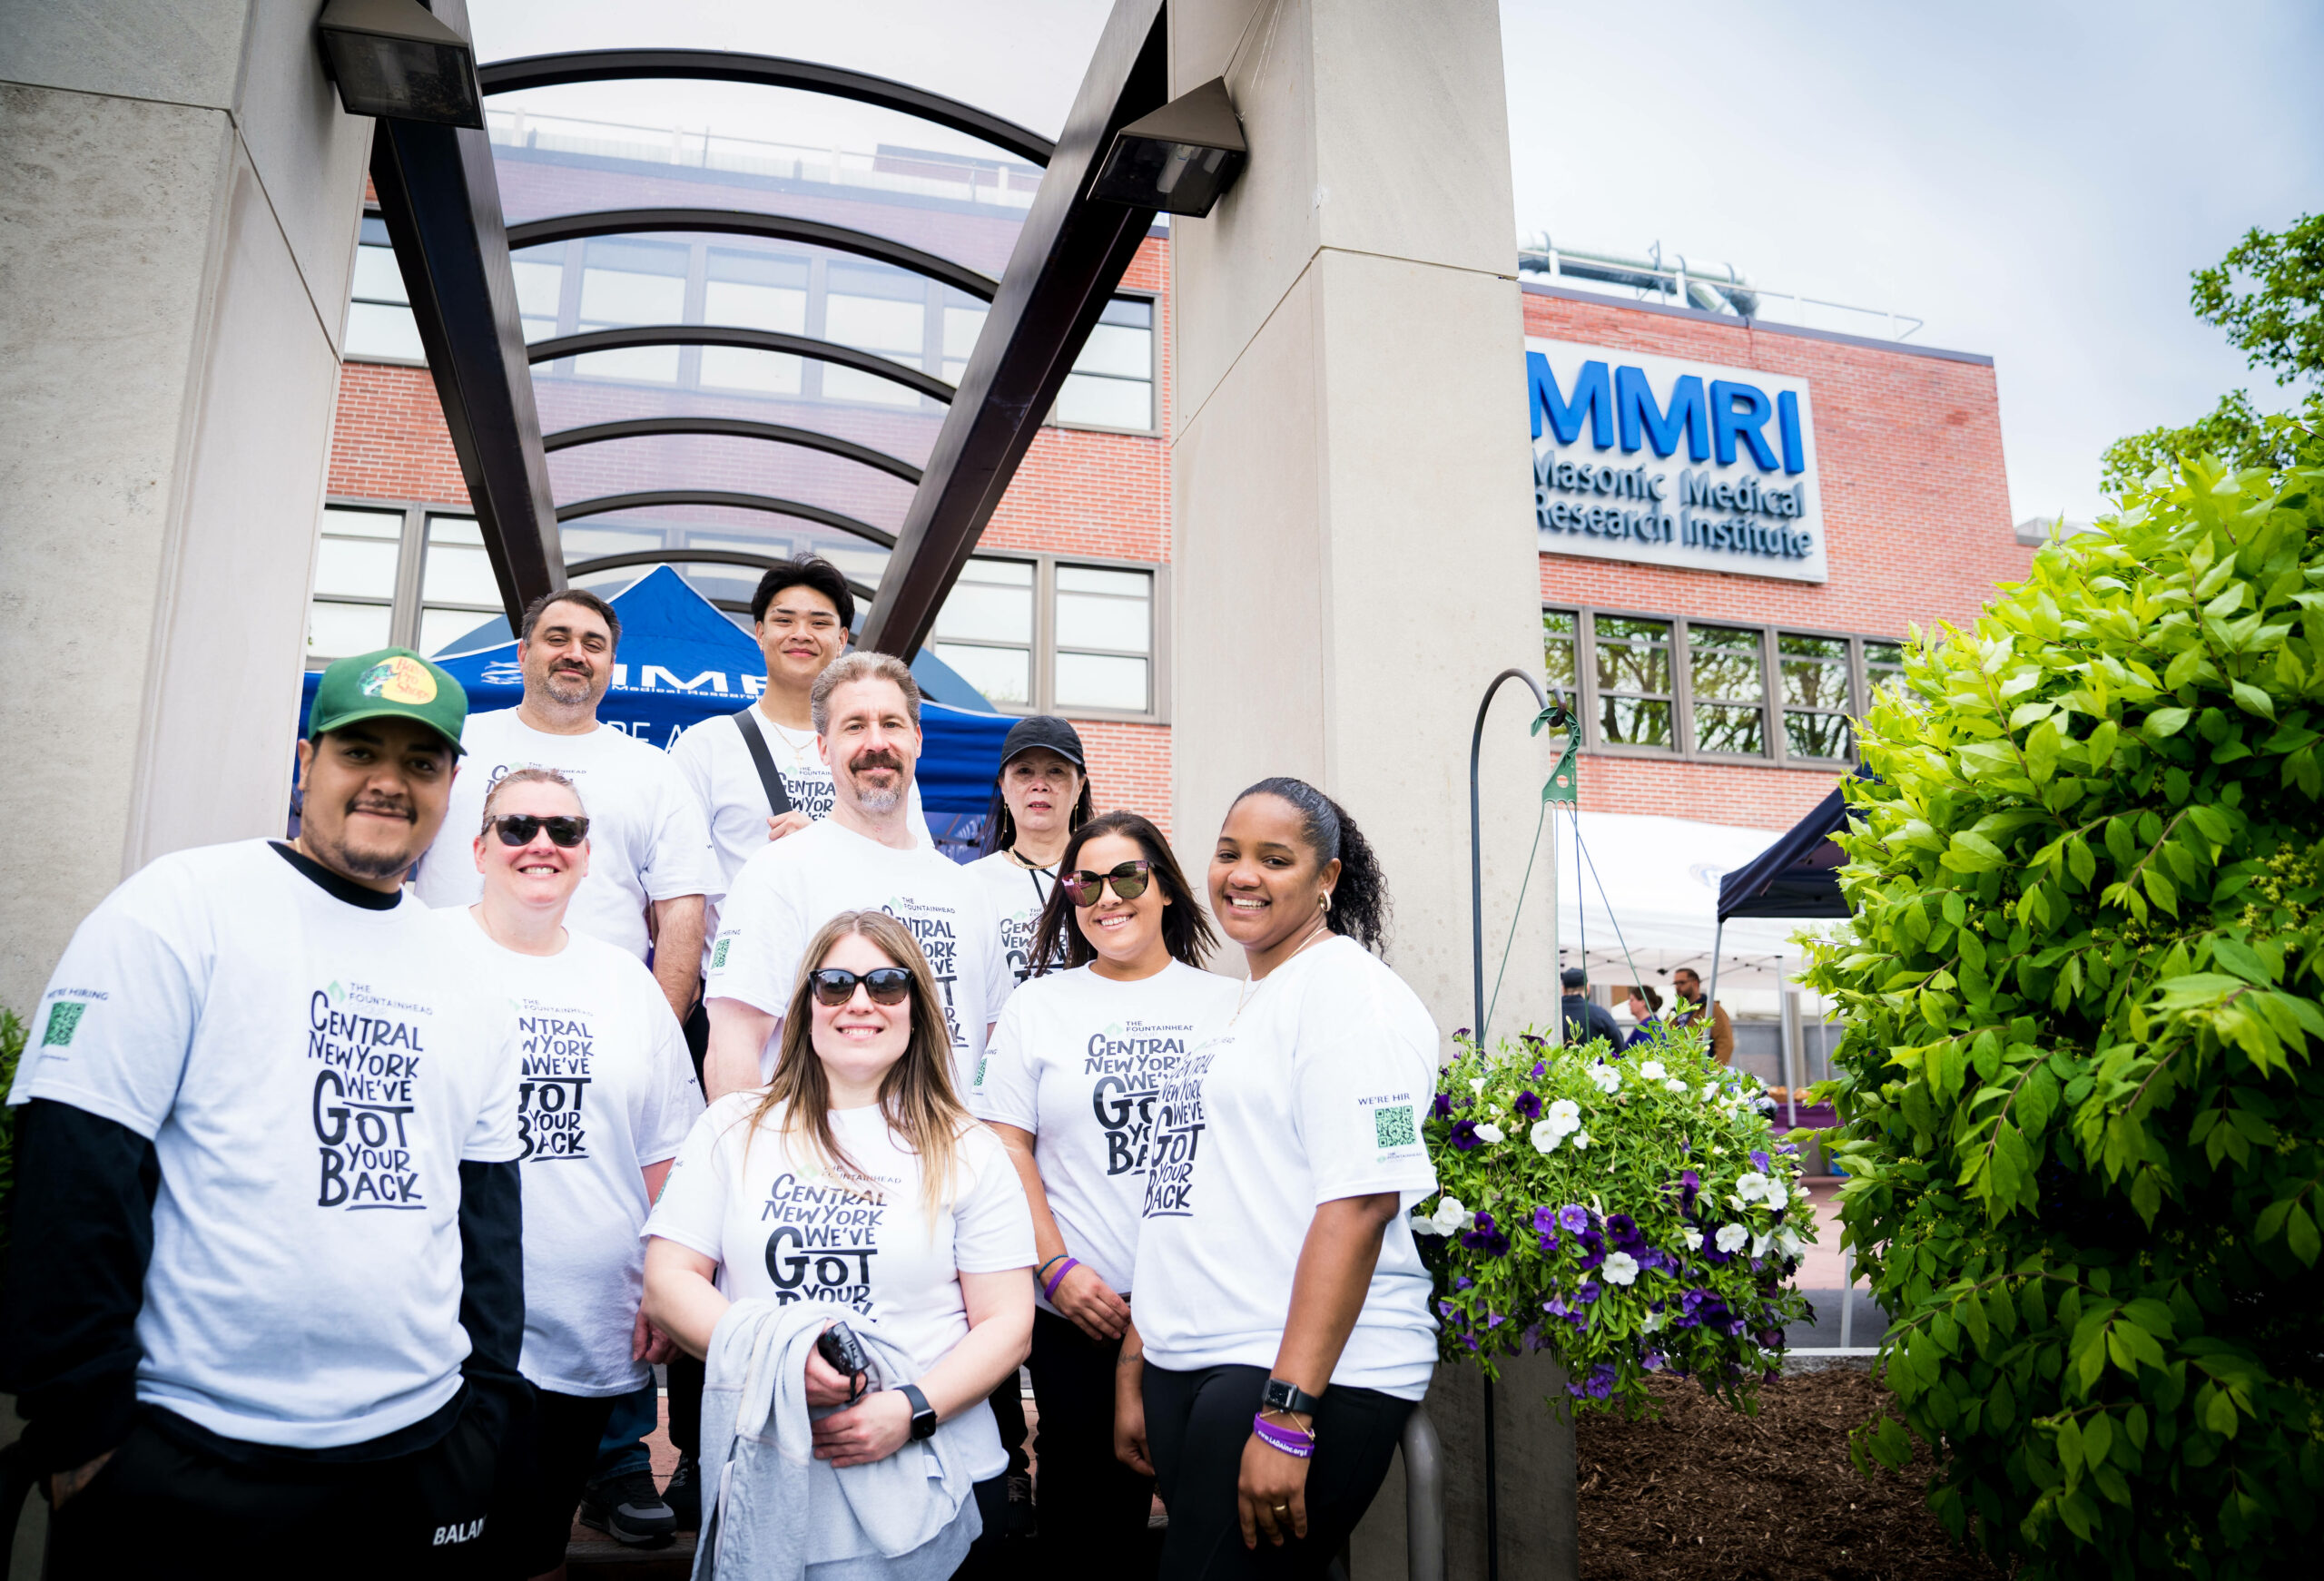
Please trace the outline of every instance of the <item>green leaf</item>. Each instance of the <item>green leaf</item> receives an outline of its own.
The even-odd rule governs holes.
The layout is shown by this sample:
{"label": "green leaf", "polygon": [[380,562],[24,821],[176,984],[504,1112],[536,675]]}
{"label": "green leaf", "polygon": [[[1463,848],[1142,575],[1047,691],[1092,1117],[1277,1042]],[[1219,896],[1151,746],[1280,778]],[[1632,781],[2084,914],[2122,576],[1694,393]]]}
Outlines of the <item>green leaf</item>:
{"label": "green leaf", "polygon": [[2153,711],[2147,715],[2142,728],[2144,733],[2151,739],[2158,740],[2166,739],[2183,729],[2191,715],[2186,708],[2170,707]]}
{"label": "green leaf", "polygon": [[2230,1396],[2225,1390],[2214,1390],[2206,1385],[2206,1390],[2211,1394],[2208,1405],[2201,1408],[2203,1424],[2214,1432],[2230,1439],[2236,1436],[2239,1425],[2237,1410]]}
{"label": "green leaf", "polygon": [[2107,1458],[2113,1442],[2114,1425],[2106,1412],[2102,1410],[2084,1420],[2082,1430],[2082,1449],[2086,1461],[2093,1467],[2101,1464]]}
{"label": "green leaf", "polygon": [[2258,687],[2241,681],[2231,682],[2231,692],[2237,703],[2248,712],[2273,720],[2275,716],[2273,702],[2267,692]]}
{"label": "green leaf", "polygon": [[2302,1263],[2312,1267],[2317,1263],[2320,1252],[2324,1252],[2324,1243],[2320,1243],[2318,1225],[2305,1205],[2294,1204],[2286,1219],[2285,1231],[2288,1248]]}

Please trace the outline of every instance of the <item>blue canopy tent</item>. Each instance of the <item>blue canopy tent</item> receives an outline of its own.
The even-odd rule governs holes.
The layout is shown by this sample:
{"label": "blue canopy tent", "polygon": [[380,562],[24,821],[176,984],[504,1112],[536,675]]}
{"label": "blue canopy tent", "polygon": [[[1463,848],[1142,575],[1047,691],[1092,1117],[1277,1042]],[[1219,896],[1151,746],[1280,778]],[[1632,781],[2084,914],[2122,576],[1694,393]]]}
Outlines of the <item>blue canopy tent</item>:
{"label": "blue canopy tent", "polygon": [[[666,751],[683,731],[713,717],[735,712],[757,694],[764,663],[753,640],[668,566],[660,566],[609,600],[622,621],[622,637],[612,684],[600,705],[599,719]],[[958,847],[988,810],[1011,717],[960,703],[984,700],[947,666],[924,653],[912,667],[923,692],[923,750],[917,774],[924,810],[940,844]],[[438,663],[463,684],[472,712],[515,707],[523,694],[514,641],[439,659]],[[303,684],[300,722],[302,734],[320,676],[310,671]]]}

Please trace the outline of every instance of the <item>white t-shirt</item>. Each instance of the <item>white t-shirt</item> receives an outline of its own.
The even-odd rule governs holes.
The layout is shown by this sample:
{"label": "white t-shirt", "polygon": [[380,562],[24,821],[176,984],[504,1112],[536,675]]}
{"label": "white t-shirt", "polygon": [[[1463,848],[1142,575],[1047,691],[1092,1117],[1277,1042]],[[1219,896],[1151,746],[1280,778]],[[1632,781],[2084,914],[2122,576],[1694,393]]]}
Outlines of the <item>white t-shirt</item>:
{"label": "white t-shirt", "polygon": [[[861,1312],[911,1356],[921,1374],[938,1364],[970,1331],[959,1274],[1029,1270],[1036,1261],[1030,1216],[1021,1184],[1002,1144],[983,1126],[972,1126],[960,1137],[954,1192],[932,1224],[923,1204],[919,1158],[901,1147],[876,1106],[832,1112],[833,1135],[857,1168],[879,1183],[876,1200],[841,1183],[774,1131],[747,1124],[763,1095],[735,1092],[713,1104],[688,1135],[645,1231],[719,1262],[718,1287],[732,1300],[828,1302],[834,1321]],[[1000,1475],[1008,1464],[989,1406],[981,1400],[944,1427],[965,1434],[972,1478]]]}
{"label": "white t-shirt", "polygon": [[1028,869],[1019,864],[1007,851],[998,851],[967,865],[965,870],[984,892],[996,920],[1000,944],[1014,982],[1022,986],[1031,974],[1033,937],[1039,914],[1056,883],[1055,868]]}
{"label": "white t-shirt", "polygon": [[650,945],[645,913],[651,901],[696,894],[714,898],[723,886],[701,811],[668,755],[608,724],[582,735],[549,735],[524,725],[514,709],[469,714],[461,736],[465,751],[442,829],[416,871],[415,892],[431,908],[475,904],[483,889],[471,847],[482,820],[485,794],[505,773],[526,767],[554,768],[572,778],[590,820],[590,871],[572,898],[566,925],[646,959]]}
{"label": "white t-shirt", "polygon": [[474,956],[513,1005],[517,1016],[519,1155],[522,1162],[526,1317],[520,1370],[536,1386],[556,1393],[592,1398],[629,1393],[647,1380],[651,1369],[631,1359],[632,1321],[643,1292],[643,1246],[638,1236],[650,1207],[641,1170],[673,1157],[704,1105],[679,1025],[651,972],[625,952],[569,928],[563,951],[543,957],[506,949],[487,936],[468,908],[431,913],[455,948]]}
{"label": "white t-shirt", "polygon": [[[1211,1040],[1170,1062],[1162,1081],[1134,1277],[1137,1321],[1148,1360],[1174,1371],[1232,1364],[1273,1366],[1284,1334],[1296,1263],[1316,1207],[1326,1202],[1394,1190],[1405,1208],[1438,1188],[1419,1129],[1438,1071],[1436,1031],[1420,1000],[1393,971],[1354,941],[1341,936],[1305,948],[1250,988],[1242,1008]],[[1418,1400],[1425,1392],[1437,1355],[1428,1277],[1403,1212],[1388,1223],[1368,1294],[1331,1381]]]}
{"label": "white t-shirt", "polygon": [[[764,847],[743,865],[726,899],[707,969],[706,997],[733,997],[779,1017],[787,1015],[807,946],[821,925],[845,909],[881,909],[906,924],[927,955],[946,1005],[956,1090],[964,1100],[984,1054],[988,1026],[997,1019],[1012,984],[982,892],[962,868],[929,848],[901,850],[866,838],[833,820],[825,820]],[[773,1040],[762,1057],[762,1080],[773,1076]]]}
{"label": "white t-shirt", "polygon": [[[729,888],[747,858],[766,846],[771,805],[737,720],[716,716],[684,731],[669,751],[706,820],[721,869],[722,889]],[[755,716],[793,809],[820,821],[829,816],[834,797],[833,776],[822,760],[813,731],[795,732],[768,720],[763,711]],[[918,781],[909,790],[907,819],[918,842],[932,849],[934,843],[925,820]],[[715,937],[715,910],[707,925],[709,937]]]}
{"label": "white t-shirt", "polygon": [[136,1394],[228,1439],[308,1449],[362,1443],[425,1419],[456,1395],[470,1345],[461,1323],[460,1162],[506,1162],[517,1156],[516,1057],[512,1013],[408,894],[389,909],[370,909],[334,897],[261,840],[166,854],[127,879],[80,925],[47,987],[9,1102],[50,1099],[116,1122],[153,1143],[162,1174],[139,1320]]}
{"label": "white t-shirt", "polygon": [[1164,1068],[1216,1033],[1233,1011],[1239,983],[1174,961],[1159,974],[1133,983],[1101,978],[1088,967],[1033,977],[1017,990],[1005,1007],[970,1105],[981,1118],[1032,1133],[1041,1182],[1068,1251],[1119,1293],[1131,1290],[1155,1110]]}

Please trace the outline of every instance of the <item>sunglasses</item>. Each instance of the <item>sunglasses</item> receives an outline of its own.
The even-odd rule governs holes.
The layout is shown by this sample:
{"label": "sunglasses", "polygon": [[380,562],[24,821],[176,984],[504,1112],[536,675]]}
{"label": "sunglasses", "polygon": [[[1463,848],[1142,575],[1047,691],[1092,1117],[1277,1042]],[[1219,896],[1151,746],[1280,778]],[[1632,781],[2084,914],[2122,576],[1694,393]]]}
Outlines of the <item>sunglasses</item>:
{"label": "sunglasses", "polygon": [[577,846],[586,839],[591,821],[586,816],[560,815],[545,817],[531,815],[503,815],[489,820],[501,843],[513,848],[520,848],[529,844],[539,831],[546,830],[554,845],[566,849]]}
{"label": "sunglasses", "polygon": [[826,1007],[842,1007],[851,1002],[859,983],[863,987],[874,1004],[890,1007],[904,1003],[910,993],[913,980],[912,973],[905,967],[889,967],[861,974],[842,968],[822,968],[809,974],[815,1000]]}
{"label": "sunglasses", "polygon": [[1115,895],[1124,901],[1135,900],[1146,891],[1151,879],[1151,862],[1142,859],[1121,863],[1104,875],[1085,869],[1059,876],[1059,883],[1076,908],[1092,908],[1102,899],[1105,889],[1110,885]]}

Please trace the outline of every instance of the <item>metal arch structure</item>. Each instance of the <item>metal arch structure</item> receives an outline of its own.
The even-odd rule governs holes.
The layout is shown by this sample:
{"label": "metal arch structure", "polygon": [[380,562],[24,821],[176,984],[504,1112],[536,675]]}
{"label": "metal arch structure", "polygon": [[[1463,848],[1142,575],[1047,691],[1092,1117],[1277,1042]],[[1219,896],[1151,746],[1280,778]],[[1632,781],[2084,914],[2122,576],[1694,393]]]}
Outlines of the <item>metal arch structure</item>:
{"label": "metal arch structure", "polygon": [[510,250],[591,237],[676,232],[743,235],[799,242],[869,259],[923,276],[989,302],[1000,290],[999,281],[926,251],[869,232],[820,221],[743,210],[657,207],[583,212],[529,221],[506,228]]}
{"label": "metal arch structure", "polygon": [[678,488],[641,491],[599,496],[556,507],[556,517],[558,522],[633,509],[683,506],[705,506],[752,510],[813,522],[891,550],[896,543],[895,535],[859,519],[806,503],[746,492]]}
{"label": "metal arch structure", "polygon": [[[566,569],[570,579],[634,566],[694,564],[719,565],[766,571],[788,564],[780,557],[730,550],[681,548],[628,552],[596,557],[569,565]],[[855,595],[867,601],[875,595],[875,589],[848,578],[846,584]],[[727,602],[714,600],[722,609]]]}
{"label": "metal arch structure", "polygon": [[675,435],[737,437],[812,449],[881,471],[914,486],[921,480],[921,469],[889,453],[820,431],[741,418],[679,416],[616,420],[564,429],[543,436],[543,449],[551,453],[576,447],[637,437]]}
{"label": "metal arch structure", "polygon": [[859,639],[862,646],[911,658],[931,633],[940,609],[1050,409],[1075,360],[1152,225],[1156,212],[1089,199],[1090,181],[1120,129],[1169,100],[1165,0],[1117,0],[958,388]]}
{"label": "metal arch structure", "polygon": [[831,65],[781,57],[701,49],[611,49],[524,57],[479,65],[477,74],[484,95],[580,83],[652,79],[714,80],[803,91],[880,106],[955,130],[1044,167],[1051,162],[1055,145],[1032,131],[965,103],[900,82]]}
{"label": "metal arch structure", "polygon": [[651,346],[706,345],[773,351],[844,366],[909,388],[945,405],[956,399],[956,387],[925,372],[856,349],[785,332],[729,327],[680,324],[658,326],[635,326],[584,332],[537,341],[527,348],[527,360],[536,364],[597,351]]}

